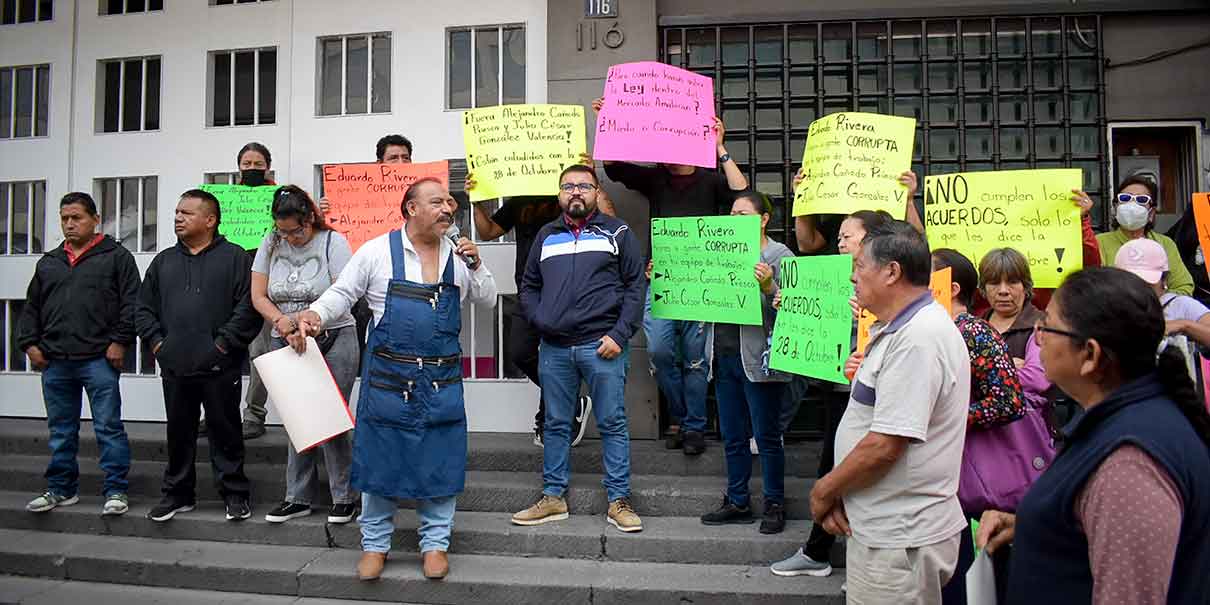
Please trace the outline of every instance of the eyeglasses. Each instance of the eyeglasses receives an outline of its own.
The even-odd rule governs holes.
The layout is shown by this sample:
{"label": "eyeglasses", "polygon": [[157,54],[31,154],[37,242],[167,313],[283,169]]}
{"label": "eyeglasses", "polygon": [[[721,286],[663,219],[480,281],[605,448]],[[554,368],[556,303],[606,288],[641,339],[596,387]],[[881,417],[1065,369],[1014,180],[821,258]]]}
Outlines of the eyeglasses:
{"label": "eyeglasses", "polygon": [[580,183],[567,183],[561,184],[559,188],[562,192],[571,193],[577,192],[584,193],[592,192],[598,189],[597,185],[591,183],[584,182]]}
{"label": "eyeglasses", "polygon": [[1141,205],[1148,206],[1152,203],[1152,197],[1147,194],[1138,194],[1138,195],[1126,193],[1119,193],[1116,200],[1120,203],[1129,203],[1133,202]]}
{"label": "eyeglasses", "polygon": [[274,231],[277,236],[282,238],[295,237],[300,237],[304,235],[306,231],[306,225],[301,225],[293,230],[283,230],[279,228],[275,228]]}
{"label": "eyeglasses", "polygon": [[1045,325],[1044,320],[1038,320],[1034,326],[1034,337],[1040,346],[1042,339],[1041,334],[1052,334],[1067,337],[1082,342],[1087,340],[1087,338],[1077,333],[1059,329],[1051,328]]}

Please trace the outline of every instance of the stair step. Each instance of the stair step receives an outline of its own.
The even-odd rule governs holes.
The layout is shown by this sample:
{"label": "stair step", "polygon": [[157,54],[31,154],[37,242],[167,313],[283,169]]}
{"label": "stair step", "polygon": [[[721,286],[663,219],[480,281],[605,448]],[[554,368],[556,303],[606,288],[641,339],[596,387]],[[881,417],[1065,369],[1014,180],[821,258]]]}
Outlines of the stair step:
{"label": "stair step", "polygon": [[556,602],[606,604],[666,603],[673,602],[770,604],[793,603],[840,603],[843,573],[827,578],[776,578],[765,567],[513,557],[451,553],[451,576],[440,582],[425,580],[420,572],[419,555],[413,552],[394,552],[380,582],[364,583],[354,578],[357,550],[55,533],[0,528],[0,568],[11,574],[69,580],[291,596],[433,603],[507,603]]}
{"label": "stair step", "polygon": [[301,597],[167,588],[156,588],[140,586],[0,575],[0,603],[19,605],[59,605],[65,603],[87,603],[91,605],[162,605],[169,602],[175,605],[363,605],[365,601],[338,599],[306,598]]}
{"label": "stair step", "polygon": [[[532,435],[511,433],[471,433],[468,438],[468,470],[526,472],[541,468],[543,450],[532,444]],[[721,476],[725,474],[724,452],[720,442],[710,440],[708,450],[700,456],[686,456],[679,450],[666,450],[662,441],[631,440],[631,465],[633,474],[658,474],[706,476]],[[0,455],[48,455],[48,431],[44,420],[6,418],[0,425]],[[164,423],[128,422],[125,425],[132,452],[132,460],[167,462]],[[282,426],[269,426],[265,436],[245,441],[245,464],[286,464],[288,438]],[[818,467],[820,444],[816,442],[801,442],[786,445],[786,476],[814,477]],[[587,440],[571,450],[570,465],[573,473],[603,473],[600,441]],[[91,422],[83,421],[80,432],[80,457],[98,457],[96,441]],[[209,460],[209,442],[203,437],[198,440],[198,460]],[[754,474],[759,475],[759,458],[754,456]]]}
{"label": "stair step", "polygon": [[[608,525],[601,515],[572,515],[568,520],[532,527],[511,525],[509,513],[472,512],[458,510],[451,548],[456,553],[679,563],[738,564],[764,566],[795,552],[810,531],[809,521],[789,521],[783,534],[761,535],[757,525],[703,526],[696,517],[645,517],[644,532],[625,534]],[[195,511],[180,514],[168,523],[157,523],[145,518],[150,503],[132,502],[131,510],[121,517],[101,517],[102,498],[82,497],[80,503],[41,514],[25,512],[24,505],[32,494],[0,491],[0,527],[7,529],[148,538],[198,540],[283,546],[360,549],[360,532],[356,522],[344,525],[328,524],[323,510],[279,525],[264,521],[265,506],[254,509],[252,518],[241,523],[226,522],[220,502],[200,503]],[[403,510],[396,518],[397,530],[393,540],[396,550],[411,551],[417,550],[416,516]],[[843,565],[843,550],[838,549],[835,564]]]}
{"label": "stair step", "polygon": [[[694,517],[717,508],[727,481],[723,477],[703,476],[637,475],[631,477],[632,502],[640,515]],[[539,465],[525,472],[468,471],[465,492],[459,496],[459,511],[514,512],[532,504],[540,494],[542,483]],[[41,492],[45,487],[44,473],[47,457],[43,455],[6,455],[0,470],[0,485],[11,491]],[[578,473],[571,476],[567,498],[572,513],[579,514],[604,514],[608,504],[598,474]],[[252,483],[253,503],[273,505],[281,501],[285,491],[285,465],[251,463],[244,468]],[[163,463],[134,460],[128,477],[131,497],[159,501]],[[808,496],[814,480],[787,476],[785,484],[787,518],[810,519]],[[80,463],[80,494],[99,494],[104,477],[95,459],[81,458]],[[197,465],[198,497],[202,500],[218,500],[219,496],[212,483],[210,464],[200,457]],[[760,479],[755,475],[750,483],[753,505],[757,510],[763,510]],[[330,501],[325,489],[319,504]]]}

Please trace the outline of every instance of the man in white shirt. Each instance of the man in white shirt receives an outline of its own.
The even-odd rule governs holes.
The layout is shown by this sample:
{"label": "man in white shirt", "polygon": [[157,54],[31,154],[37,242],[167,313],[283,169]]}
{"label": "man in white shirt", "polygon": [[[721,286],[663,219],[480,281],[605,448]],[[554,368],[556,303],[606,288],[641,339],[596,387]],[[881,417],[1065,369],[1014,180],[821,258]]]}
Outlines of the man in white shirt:
{"label": "man in white shirt", "polygon": [[887,321],[874,324],[864,357],[853,380],[849,404],[839,426],[835,445],[836,467],[816,483],[811,494],[812,516],[831,533],[850,535],[846,552],[848,603],[874,604],[941,603],[941,590],[954,574],[961,534],[966,524],[957,496],[970,390],[969,356],[964,341],[945,309],[933,301],[928,286],[931,267],[929,249],[922,235],[905,222],[894,221],[867,234],[855,259],[852,279],[858,304]]}
{"label": "man in white shirt", "polygon": [[494,305],[498,289],[472,241],[461,237],[456,246],[444,235],[454,221],[457,204],[441,181],[429,178],[415,182],[405,194],[401,210],[407,219],[403,227],[365,243],[354,255],[335,283],[299,317],[300,329],[290,342],[299,351],[306,347],[301,334],[317,334],[325,323],[345,314],[358,299],[364,297],[375,319],[364,359],[351,474],[352,487],[362,492],[361,530],[363,554],[357,569],[362,581],[380,578],[394,531],[393,518],[399,498],[416,500],[424,575],[431,579],[443,579],[449,572],[447,553],[457,494],[463,490],[466,464],[466,424],[459,340],[461,302],[466,299],[481,305]]}

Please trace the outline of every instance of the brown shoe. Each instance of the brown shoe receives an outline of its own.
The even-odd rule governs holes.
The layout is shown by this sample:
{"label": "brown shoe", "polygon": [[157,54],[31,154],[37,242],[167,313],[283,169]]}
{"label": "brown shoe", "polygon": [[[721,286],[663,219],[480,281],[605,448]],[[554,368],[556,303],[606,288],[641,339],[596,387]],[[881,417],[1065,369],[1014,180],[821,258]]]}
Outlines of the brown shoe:
{"label": "brown shoe", "polygon": [[565,498],[555,497],[543,494],[539,500],[532,506],[516,513],[510,518],[513,524],[525,526],[537,525],[548,522],[568,519],[568,508]]}
{"label": "brown shoe", "polygon": [[434,550],[423,553],[422,557],[423,573],[426,578],[434,580],[440,580],[446,577],[449,571],[448,557],[445,551]]}
{"label": "brown shoe", "polygon": [[379,579],[384,568],[387,557],[387,553],[372,552],[363,552],[363,553],[358,563],[357,568],[359,579],[363,581],[371,581]]}
{"label": "brown shoe", "polygon": [[642,531],[642,523],[640,518],[635,512],[630,503],[628,498],[620,498],[611,502],[607,514],[607,521],[621,531],[629,533]]}

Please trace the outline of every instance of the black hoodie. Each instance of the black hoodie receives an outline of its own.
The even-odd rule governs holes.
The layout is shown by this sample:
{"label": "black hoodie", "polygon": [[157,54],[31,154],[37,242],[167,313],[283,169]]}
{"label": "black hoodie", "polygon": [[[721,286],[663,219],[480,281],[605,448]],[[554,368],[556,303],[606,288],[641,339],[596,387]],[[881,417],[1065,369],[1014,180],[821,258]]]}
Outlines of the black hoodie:
{"label": "black hoodie", "polygon": [[111,342],[130,346],[135,340],[134,316],[139,286],[138,268],[132,254],[109,236],[105,237],[79,257],[74,268],[70,263],[63,245],[47,252],[39,260],[28,288],[26,301],[20,320],[17,343],[21,351],[37,344],[47,359],[90,359],[103,355]]}
{"label": "black hoodie", "polygon": [[246,251],[217,235],[210,245],[195,255],[182,243],[160,252],[151,263],[139,293],[139,303],[135,321],[140,335],[153,349],[158,345],[157,359],[164,373],[175,376],[193,376],[214,373],[240,362],[243,352],[260,331],[263,321],[252,305],[250,297],[251,262]]}

